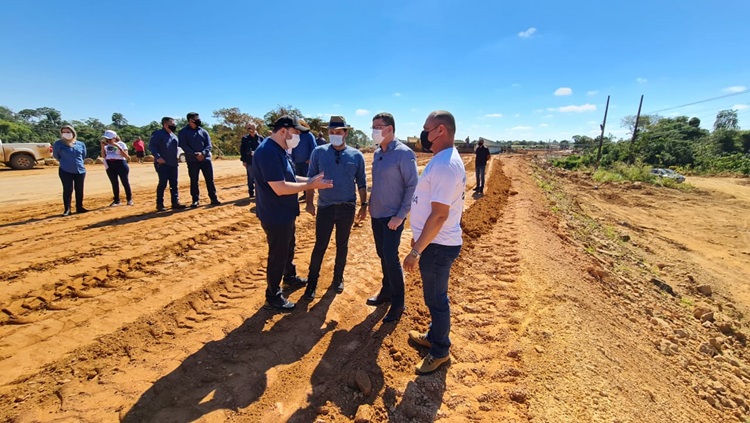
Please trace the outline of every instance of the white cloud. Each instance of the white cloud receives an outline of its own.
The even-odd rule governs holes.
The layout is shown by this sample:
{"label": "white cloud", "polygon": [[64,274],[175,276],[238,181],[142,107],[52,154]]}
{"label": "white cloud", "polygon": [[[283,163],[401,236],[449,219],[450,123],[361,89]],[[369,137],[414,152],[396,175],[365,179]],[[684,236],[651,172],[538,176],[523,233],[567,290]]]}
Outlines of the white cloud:
{"label": "white cloud", "polygon": [[513,115],[516,119],[517,118],[521,116],[521,114],[517,113]]}
{"label": "white cloud", "polygon": [[587,94],[589,96],[594,96],[598,94],[598,91],[594,90],[590,90],[592,91],[588,91]]}
{"label": "white cloud", "polygon": [[397,92],[392,95],[395,97],[400,97],[401,95],[401,93],[399,92]]}
{"label": "white cloud", "polygon": [[357,109],[355,113],[358,116],[365,116],[370,114],[370,111],[369,111],[365,109]]}
{"label": "white cloud", "polygon": [[547,123],[543,123],[538,126],[540,127],[548,127],[549,125]]}
{"label": "white cloud", "polygon": [[552,118],[555,116],[551,114],[547,114],[549,115],[545,115],[544,118]]}
{"label": "white cloud", "polygon": [[537,113],[542,113],[546,110],[542,109],[536,109],[532,112]]}
{"label": "white cloud", "polygon": [[736,93],[744,91],[747,89],[745,86],[731,86],[722,90],[722,91],[730,93]]}
{"label": "white cloud", "polygon": [[317,117],[322,118],[326,118],[326,119],[331,117],[333,115],[329,113],[319,113],[318,112]]}
{"label": "white cloud", "polygon": [[531,130],[532,128],[528,126],[516,126],[512,128],[511,127],[511,131],[516,131]]}
{"label": "white cloud", "polygon": [[565,96],[572,95],[573,92],[571,88],[567,87],[560,87],[562,88],[558,88],[554,93],[555,96]]}
{"label": "white cloud", "polygon": [[733,106],[732,105],[732,109],[737,110],[744,110],[748,109],[749,106],[745,104],[737,104]]}
{"label": "white cloud", "polygon": [[595,104],[587,104],[589,103],[581,105],[572,105],[560,107],[556,109],[550,109],[557,111],[561,113],[578,113],[583,112],[596,111],[597,108]]}
{"label": "white cloud", "polygon": [[537,29],[533,27],[531,27],[524,31],[518,33],[518,36],[525,39],[532,38],[535,33],[536,33]]}
{"label": "white cloud", "polygon": [[647,82],[648,80],[645,78],[638,77],[637,79],[636,77],[636,82],[640,84],[643,84]]}
{"label": "white cloud", "polygon": [[490,114],[485,114],[484,117],[489,118],[500,118],[504,116],[500,113],[492,113]]}

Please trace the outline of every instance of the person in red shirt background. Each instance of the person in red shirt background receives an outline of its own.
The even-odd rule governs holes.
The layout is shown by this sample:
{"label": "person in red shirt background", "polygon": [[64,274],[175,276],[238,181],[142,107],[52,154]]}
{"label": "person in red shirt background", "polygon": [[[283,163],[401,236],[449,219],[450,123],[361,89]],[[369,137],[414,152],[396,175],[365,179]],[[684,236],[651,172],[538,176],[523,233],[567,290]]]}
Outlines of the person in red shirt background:
{"label": "person in red shirt background", "polygon": [[138,137],[133,143],[133,147],[135,151],[139,163],[143,163],[143,159],[145,155],[145,144],[141,137]]}

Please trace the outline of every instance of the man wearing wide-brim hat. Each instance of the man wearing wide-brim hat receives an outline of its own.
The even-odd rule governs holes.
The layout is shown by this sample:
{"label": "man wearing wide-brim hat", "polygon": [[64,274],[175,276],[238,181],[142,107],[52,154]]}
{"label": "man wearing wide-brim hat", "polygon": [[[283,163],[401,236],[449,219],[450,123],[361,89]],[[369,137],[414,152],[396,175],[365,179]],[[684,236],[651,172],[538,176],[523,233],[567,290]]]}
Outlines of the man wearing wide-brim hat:
{"label": "man wearing wide-brim hat", "polygon": [[275,121],[271,136],[263,141],[255,151],[253,159],[256,188],[256,213],[266,234],[269,247],[267,269],[266,303],[264,308],[281,311],[290,311],[296,306],[282,295],[281,283],[283,278],[286,290],[306,286],[306,280],[298,277],[293,263],[295,244],[295,226],[296,218],[299,214],[299,204],[297,194],[306,190],[322,190],[334,187],[330,180],[323,179],[323,173],[317,174],[310,178],[296,176],[292,164],[285,150],[294,148],[299,142],[299,135],[303,127],[296,118],[285,115]]}
{"label": "man wearing wide-brim hat", "polygon": [[325,252],[329,244],[334,227],[336,231],[336,255],[333,273],[332,286],[338,294],[344,291],[344,272],[348,251],[348,242],[357,207],[357,192],[359,193],[360,207],[356,217],[360,222],[367,217],[367,188],[364,157],[360,151],[346,145],[346,138],[351,129],[342,116],[331,116],[328,128],[330,143],[315,148],[312,153],[307,177],[323,172],[333,183],[333,188],[318,192],[317,211],[314,202],[315,190],[308,190],[306,194],[306,211],[316,217],[316,241],[311,256],[307,287],[304,297],[310,300],[315,299],[317,284]]}

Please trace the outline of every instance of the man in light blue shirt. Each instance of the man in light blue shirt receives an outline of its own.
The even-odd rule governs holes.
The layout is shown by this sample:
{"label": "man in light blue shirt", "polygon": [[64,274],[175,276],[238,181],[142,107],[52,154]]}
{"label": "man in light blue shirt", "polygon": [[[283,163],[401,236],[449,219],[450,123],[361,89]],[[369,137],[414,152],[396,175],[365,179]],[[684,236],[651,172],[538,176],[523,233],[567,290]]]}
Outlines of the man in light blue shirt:
{"label": "man in light blue shirt", "polygon": [[336,228],[336,255],[332,285],[338,294],[344,291],[344,271],[348,249],[348,242],[355,215],[358,190],[361,204],[357,217],[358,221],[365,220],[367,212],[367,191],[364,156],[356,149],[346,145],[345,139],[351,129],[342,116],[332,116],[328,125],[330,144],[315,147],[311,155],[308,176],[323,173],[325,177],[333,182],[333,188],[319,191],[317,210],[314,204],[314,191],[306,191],[306,211],[316,217],[316,241],[311,256],[307,286],[304,297],[311,300],[315,297],[322,262],[334,228]]}
{"label": "man in light blue shirt", "polygon": [[384,318],[384,322],[399,320],[405,308],[404,291],[404,277],[398,252],[405,219],[411,208],[413,194],[418,181],[418,174],[415,153],[407,146],[395,138],[395,118],[389,113],[379,113],[372,118],[372,136],[377,146],[372,167],[372,187],[370,209],[374,239],[377,253],[380,259],[383,275],[380,293],[366,300],[368,305],[376,305],[391,302],[389,311]]}

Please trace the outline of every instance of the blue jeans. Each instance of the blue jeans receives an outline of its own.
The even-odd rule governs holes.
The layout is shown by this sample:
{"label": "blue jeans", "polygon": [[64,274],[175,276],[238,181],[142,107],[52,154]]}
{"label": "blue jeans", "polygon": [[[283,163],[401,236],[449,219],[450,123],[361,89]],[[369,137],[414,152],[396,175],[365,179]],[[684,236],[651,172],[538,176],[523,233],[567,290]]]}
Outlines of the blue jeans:
{"label": "blue jeans", "polygon": [[430,244],[422,253],[419,263],[419,268],[423,283],[423,291],[425,303],[429,310],[432,321],[427,336],[432,345],[429,352],[434,357],[439,358],[446,357],[449,353],[451,343],[449,338],[450,326],[450,310],[448,294],[448,283],[451,266],[460,253],[461,246],[445,246],[437,244]]}
{"label": "blue jeans", "polygon": [[376,250],[377,254],[381,261],[381,266],[383,274],[382,282],[382,286],[379,297],[390,297],[391,301],[391,308],[396,309],[404,307],[404,276],[398,251],[404,226],[404,222],[395,230],[389,229],[387,225],[391,218],[391,217],[384,218],[372,218],[372,226]]}
{"label": "blue jeans", "polygon": [[311,286],[317,286],[320,271],[325,252],[329,244],[331,235],[335,225],[336,231],[336,253],[334,269],[334,280],[343,277],[348,251],[348,242],[355,216],[355,204],[343,203],[320,208],[318,208],[316,215],[316,241],[312,253],[309,267],[308,282]]}
{"label": "blue jeans", "polygon": [[121,181],[125,191],[127,201],[132,200],[132,194],[129,182],[129,166],[125,160],[107,160],[107,167],[106,172],[111,183],[113,192],[113,199],[115,203],[120,203],[120,194],[118,178]]}
{"label": "blue jeans", "polygon": [[202,172],[206,185],[209,197],[213,202],[218,200],[214,183],[213,169],[211,160],[205,159],[202,161],[187,161],[189,179],[190,177],[190,191],[193,203],[199,201],[199,173]]}
{"label": "blue jeans", "polygon": [[477,165],[475,170],[476,176],[476,187],[479,189],[483,189],[485,184],[485,175],[486,165],[479,166]]}
{"label": "blue jeans", "polygon": [[164,205],[164,193],[168,182],[170,187],[171,201],[172,205],[179,204],[178,183],[178,166],[171,166],[164,164],[155,163],[155,169],[158,175],[158,182],[156,194],[156,199],[157,207]]}

